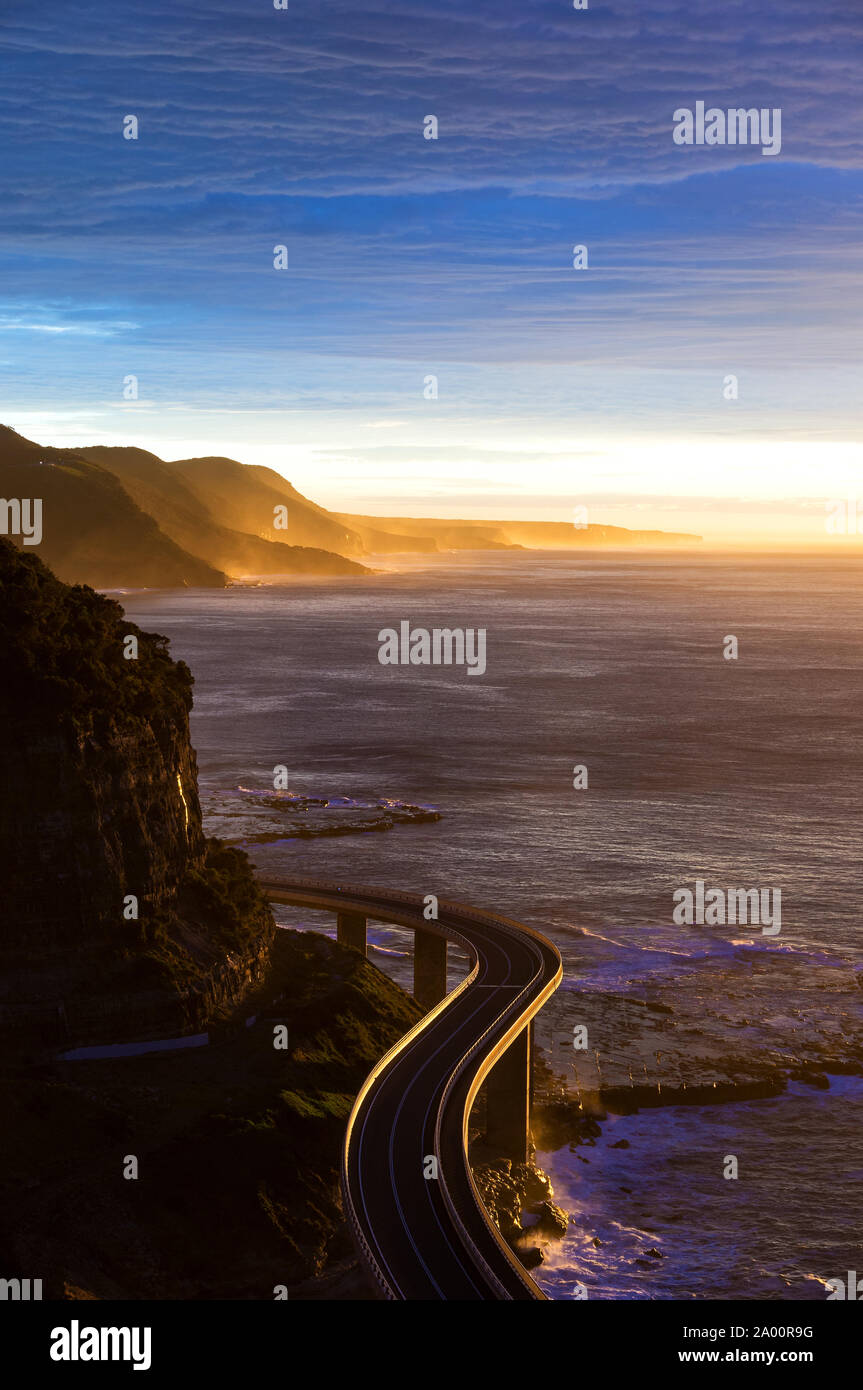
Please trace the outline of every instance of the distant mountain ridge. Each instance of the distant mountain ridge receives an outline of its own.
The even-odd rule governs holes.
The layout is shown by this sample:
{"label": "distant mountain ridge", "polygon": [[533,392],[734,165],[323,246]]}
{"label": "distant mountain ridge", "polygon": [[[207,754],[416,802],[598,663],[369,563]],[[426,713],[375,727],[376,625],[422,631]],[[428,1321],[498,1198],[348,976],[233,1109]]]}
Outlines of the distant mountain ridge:
{"label": "distant mountain ridge", "polygon": [[[138,506],[113,474],[95,465],[76,452],[43,447],[25,439],[6,427],[0,427],[0,494],[4,498],[38,498],[42,500],[43,528],[41,543],[30,548],[65,582],[86,583],[97,589],[129,586],[224,586],[228,576],[209,563],[187,553],[163,532],[154,518]],[[19,545],[17,536],[8,537]]]}
{"label": "distant mountain ridge", "polygon": [[[101,446],[80,449],[81,456],[113,473],[140,507],[152,515],[166,534],[190,553],[201,556],[231,576],[295,574],[362,573],[365,567],[351,561],[351,556],[366,553],[359,536],[302,497],[281,475],[252,468],[227,458],[192,459],[170,464],[141,449]],[[276,508],[287,508],[287,530],[276,528]]]}
{"label": "distant mountain ridge", "polygon": [[416,543],[434,537],[438,549],[578,549],[589,547],[660,547],[698,544],[702,538],[696,534],[653,530],[645,531],[603,524],[592,524],[579,527],[570,522],[515,520],[476,520],[441,518],[374,517],[340,514],[341,521],[360,529],[370,526],[390,526],[404,533]]}
{"label": "distant mountain ridge", "polygon": [[[142,449],[97,446],[74,450],[41,446],[0,425],[0,494],[4,499],[37,497],[42,500],[43,532],[40,542],[30,548],[66,583],[85,583],[96,589],[135,587],[222,587],[245,575],[361,575],[369,570],[338,550],[285,543],[284,534],[272,530],[272,539],[238,529],[232,519],[232,502],[215,490],[211,505],[205,499],[199,471],[168,463]],[[283,480],[283,490],[275,502],[267,496],[268,513],[260,505],[261,530],[273,522],[273,505],[286,503],[294,510],[293,489]],[[347,534],[342,524],[334,522],[318,531],[343,542]],[[230,460],[192,461],[226,465],[242,474],[245,466]],[[6,524],[6,512],[0,512],[0,529]],[[363,550],[358,537],[354,548]]]}
{"label": "distant mountain ridge", "polygon": [[[569,523],[367,516],[332,512],[303,496],[277,471],[219,456],[168,462],[141,448],[98,445],[66,450],[37,444],[0,425],[0,494],[3,499],[41,498],[43,506],[44,532],[34,550],[66,583],[86,583],[97,589],[136,587],[222,587],[235,579],[259,576],[363,575],[371,571],[358,561],[373,554],[488,549],[678,546],[698,543],[700,536],[595,525],[579,529]],[[0,535],[10,530],[5,510],[0,508]]]}

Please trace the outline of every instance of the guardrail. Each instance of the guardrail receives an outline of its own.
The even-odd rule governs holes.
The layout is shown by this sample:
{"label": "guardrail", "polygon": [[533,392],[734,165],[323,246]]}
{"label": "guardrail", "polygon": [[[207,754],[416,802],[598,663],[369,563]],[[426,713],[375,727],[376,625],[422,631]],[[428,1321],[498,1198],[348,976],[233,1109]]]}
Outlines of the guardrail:
{"label": "guardrail", "polygon": [[[466,978],[439,1002],[377,1062],[363,1084],[349,1116],[342,1153],[341,1181],[345,1207],[358,1247],[379,1288],[391,1301],[402,1296],[382,1269],[367,1241],[351,1195],[348,1169],[351,1141],[358,1115],[371,1091],[399,1055],[438,1019],[477,978],[480,956],[471,940],[440,915],[433,923],[422,917],[423,894],[351,884],[338,885],[310,878],[267,878],[258,880],[265,894],[270,890],[301,906],[359,912],[370,918],[444,936],[458,944],[472,960],[472,969]],[[557,961],[557,970],[531,999],[531,981],[506,1005],[498,1019],[475,1040],[448,1079],[436,1114],[434,1151],[440,1158],[443,1115],[457,1085],[468,1077],[471,1066],[476,1066],[465,1097],[461,1119],[461,1143],[466,1181],[481,1218],[508,1263],[532,1298],[546,1299],[514,1255],[489,1216],[472,1176],[468,1154],[468,1128],[470,1112],[481,1084],[514,1039],[542,1007],[561,981],[562,965],[556,948],[536,931],[502,915],[439,899],[438,912],[532,942],[537,948],[537,974],[547,969],[548,954]],[[509,1296],[473,1241],[462,1220],[441,1168],[440,1179],[442,1196],[458,1236],[498,1299]],[[492,1049],[481,1056],[502,1017],[511,1021]]]}

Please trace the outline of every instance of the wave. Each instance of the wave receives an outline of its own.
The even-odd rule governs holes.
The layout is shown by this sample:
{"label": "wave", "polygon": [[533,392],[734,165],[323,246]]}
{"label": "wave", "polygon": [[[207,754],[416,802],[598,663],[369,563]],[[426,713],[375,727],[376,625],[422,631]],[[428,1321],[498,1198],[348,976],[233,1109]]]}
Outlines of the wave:
{"label": "wave", "polygon": [[[702,960],[739,956],[743,953],[796,956],[824,966],[841,967],[849,964],[848,959],[839,953],[805,943],[781,941],[774,937],[749,938],[743,937],[702,936],[700,944],[689,946],[681,943],[672,945],[655,939],[640,942],[633,939],[621,940],[617,937],[594,929],[579,927],[572,931],[583,938],[599,941],[626,953],[669,957],[696,963]],[[620,930],[639,930],[661,932],[669,930],[665,925],[651,924],[641,929],[628,927]]]}

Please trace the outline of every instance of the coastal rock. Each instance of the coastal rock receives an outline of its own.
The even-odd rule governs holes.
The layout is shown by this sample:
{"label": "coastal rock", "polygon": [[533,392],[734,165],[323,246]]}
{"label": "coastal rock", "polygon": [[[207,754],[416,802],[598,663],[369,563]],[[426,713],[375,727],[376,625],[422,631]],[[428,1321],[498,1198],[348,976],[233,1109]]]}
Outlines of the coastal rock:
{"label": "coastal rock", "polygon": [[538,1147],[552,1150],[568,1145],[572,1146],[591,1145],[602,1133],[599,1117],[585,1112],[577,1098],[561,1098],[556,1095],[548,1099],[540,1094],[534,1102],[532,1124]]}
{"label": "coastal rock", "polygon": [[[559,1240],[566,1234],[569,1219],[566,1213],[552,1201],[553,1189],[548,1176],[533,1163],[519,1164],[498,1157],[478,1163],[474,1154],[473,1174],[484,1205],[503,1236],[527,1269],[542,1262],[547,1244],[552,1240]],[[475,1153],[483,1153],[478,1145]]]}
{"label": "coastal rock", "polygon": [[251,845],[279,842],[291,838],[303,839],[389,831],[396,827],[439,821],[442,813],[433,807],[417,805],[388,797],[317,796],[286,791],[277,792],[240,786],[233,790],[212,792],[208,795],[205,813],[206,830],[230,842]]}
{"label": "coastal rock", "polygon": [[533,1164],[516,1164],[511,1171],[514,1180],[523,1194],[525,1201],[529,1204],[543,1203],[549,1200],[553,1194],[552,1184],[547,1174]]}
{"label": "coastal rock", "polygon": [[789,1070],[789,1079],[798,1080],[816,1089],[830,1090],[830,1081],[828,1076],[823,1072],[804,1067],[800,1067]]}
{"label": "coastal rock", "polygon": [[199,1031],[210,1017],[235,1010],[266,971],[276,927],[243,853],[203,836],[196,761],[189,737],[192,678],[187,666],[170,658],[165,638],[142,631],[126,618],[119,604],[85,587],[63,585],[36,557],[0,540],[0,751],[7,787],[0,814],[0,858],[5,866],[0,889],[0,1032],[6,1052],[44,1053],[81,1043],[122,1041]]}
{"label": "coastal rock", "polygon": [[522,1263],[526,1269],[536,1268],[544,1261],[544,1251],[541,1246],[531,1245],[518,1245],[518,1253]]}
{"label": "coastal rock", "polygon": [[536,1213],[538,1220],[532,1228],[534,1234],[541,1234],[550,1239],[562,1239],[566,1234],[569,1222],[568,1214],[552,1201],[548,1200],[541,1203]]}

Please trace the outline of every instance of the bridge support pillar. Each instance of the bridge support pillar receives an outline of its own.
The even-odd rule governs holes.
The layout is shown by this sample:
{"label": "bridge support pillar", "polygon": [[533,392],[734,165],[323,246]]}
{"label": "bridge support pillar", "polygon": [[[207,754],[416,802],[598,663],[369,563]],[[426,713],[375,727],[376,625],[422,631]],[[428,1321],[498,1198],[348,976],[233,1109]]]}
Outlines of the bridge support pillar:
{"label": "bridge support pillar", "polygon": [[423,1008],[430,1009],[447,994],[447,940],[427,931],[415,930],[414,935],[414,997]]}
{"label": "bridge support pillar", "polygon": [[527,1025],[512,1041],[489,1075],[486,1084],[487,1117],[486,1122],[486,1141],[489,1146],[515,1162],[524,1163],[529,1159],[532,1037],[532,1025]]}
{"label": "bridge support pillar", "polygon": [[339,912],[337,919],[337,938],[339,943],[359,950],[362,954],[366,954],[366,916],[355,912]]}

